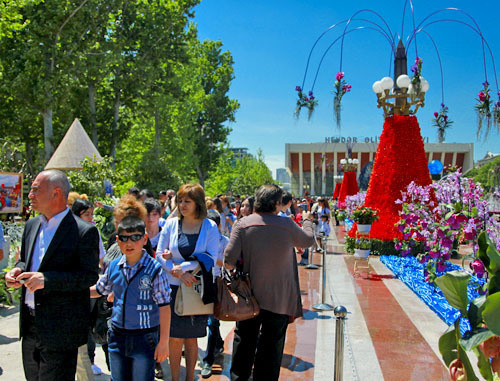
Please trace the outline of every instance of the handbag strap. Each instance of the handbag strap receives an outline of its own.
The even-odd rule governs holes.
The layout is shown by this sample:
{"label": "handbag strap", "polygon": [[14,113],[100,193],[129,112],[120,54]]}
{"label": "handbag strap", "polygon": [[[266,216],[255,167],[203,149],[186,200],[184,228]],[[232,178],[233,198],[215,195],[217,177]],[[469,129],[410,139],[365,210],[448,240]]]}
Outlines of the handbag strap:
{"label": "handbag strap", "polygon": [[221,271],[221,277],[229,281],[232,281],[237,279],[246,277],[249,274],[244,273],[241,271],[235,268],[231,270],[228,269],[224,266],[222,266]]}

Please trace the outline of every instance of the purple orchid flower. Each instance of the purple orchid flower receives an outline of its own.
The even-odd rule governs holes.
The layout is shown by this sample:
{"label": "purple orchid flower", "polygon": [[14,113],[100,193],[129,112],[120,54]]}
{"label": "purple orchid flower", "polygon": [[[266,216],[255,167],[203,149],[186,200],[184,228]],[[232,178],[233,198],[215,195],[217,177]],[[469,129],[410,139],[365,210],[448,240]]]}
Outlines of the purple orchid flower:
{"label": "purple orchid flower", "polygon": [[429,256],[433,259],[437,259],[439,256],[439,252],[438,252],[434,250],[430,250],[429,252]]}
{"label": "purple orchid flower", "polygon": [[436,268],[438,272],[444,272],[446,270],[447,266],[445,262],[444,261],[440,261],[439,263],[438,261]]}

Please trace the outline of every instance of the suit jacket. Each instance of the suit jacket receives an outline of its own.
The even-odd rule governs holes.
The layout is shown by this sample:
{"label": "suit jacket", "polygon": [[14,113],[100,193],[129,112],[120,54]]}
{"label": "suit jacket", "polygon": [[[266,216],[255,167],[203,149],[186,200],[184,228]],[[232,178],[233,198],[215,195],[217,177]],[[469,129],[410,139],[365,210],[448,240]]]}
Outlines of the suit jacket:
{"label": "suit jacket", "polygon": [[[35,292],[35,325],[42,344],[49,348],[56,349],[77,347],[87,343],[90,315],[90,300],[89,287],[95,284],[98,279],[99,249],[98,229],[69,212],[62,220],[40,264],[38,271],[44,274],[44,288]],[[29,271],[34,247],[41,225],[40,216],[27,221],[23,234],[20,260],[15,266],[23,271]],[[24,305],[26,288],[22,287],[20,323],[20,337],[24,335],[28,312]]]}

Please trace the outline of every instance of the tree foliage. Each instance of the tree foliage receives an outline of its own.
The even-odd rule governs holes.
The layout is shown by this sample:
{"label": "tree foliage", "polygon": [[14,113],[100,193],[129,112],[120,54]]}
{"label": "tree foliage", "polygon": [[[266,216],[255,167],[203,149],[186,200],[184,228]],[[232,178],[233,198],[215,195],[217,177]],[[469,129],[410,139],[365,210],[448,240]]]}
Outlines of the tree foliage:
{"label": "tree foliage", "polygon": [[10,14],[0,19],[0,134],[22,149],[26,162],[26,170],[33,174],[42,169],[74,118],[78,117],[101,154],[112,157],[111,166],[119,172],[127,171],[131,176],[118,184],[121,188],[131,183],[157,191],[189,181],[203,182],[213,171],[227,141],[230,130],[227,124],[235,120],[238,102],[227,95],[234,77],[232,57],[220,41],[199,41],[196,28],[191,22],[198,0],[181,0],[163,1],[141,0],[11,0],[2,2],[5,6],[0,12]]}
{"label": "tree foliage", "polygon": [[206,192],[209,196],[215,196],[216,194],[223,193],[230,191],[234,194],[249,195],[253,195],[259,186],[266,184],[270,184],[274,183],[271,172],[265,163],[263,155],[261,150],[259,150],[256,157],[250,156],[246,156],[241,159],[235,158],[232,152],[227,152],[219,158],[216,166],[216,170],[211,173],[210,177],[207,181]]}
{"label": "tree foliage", "polygon": [[481,184],[485,190],[489,190],[500,186],[500,156],[492,160],[488,163],[484,165],[479,168],[474,168],[465,174],[466,178],[467,177],[473,178],[477,182],[481,183]]}
{"label": "tree foliage", "polygon": [[103,199],[106,195],[106,191],[105,182],[108,181],[112,184],[118,184],[127,174],[118,172],[112,168],[111,162],[111,158],[105,156],[101,161],[97,161],[95,157],[91,158],[85,158],[82,162],[82,169],[70,171],[67,173],[71,186],[72,190],[76,191],[81,194],[83,193],[87,195],[91,201],[95,201],[97,199]]}

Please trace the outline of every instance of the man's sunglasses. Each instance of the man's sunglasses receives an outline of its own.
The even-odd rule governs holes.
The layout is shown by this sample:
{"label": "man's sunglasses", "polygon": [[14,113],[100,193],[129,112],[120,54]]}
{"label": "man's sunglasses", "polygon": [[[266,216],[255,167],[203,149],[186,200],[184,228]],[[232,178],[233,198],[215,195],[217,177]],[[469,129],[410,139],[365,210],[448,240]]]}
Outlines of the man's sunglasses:
{"label": "man's sunglasses", "polygon": [[133,234],[131,235],[118,235],[118,239],[123,242],[127,242],[129,239],[133,242],[136,242],[140,240],[144,237],[144,234]]}

